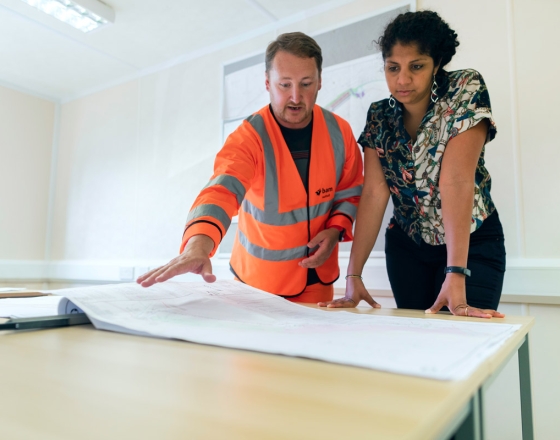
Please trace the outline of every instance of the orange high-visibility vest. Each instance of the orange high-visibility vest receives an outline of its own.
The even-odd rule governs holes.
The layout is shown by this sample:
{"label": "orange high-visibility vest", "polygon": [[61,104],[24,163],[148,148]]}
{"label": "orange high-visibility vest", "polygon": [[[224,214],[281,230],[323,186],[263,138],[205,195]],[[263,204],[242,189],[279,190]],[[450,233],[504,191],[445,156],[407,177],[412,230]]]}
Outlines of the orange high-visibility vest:
{"label": "orange high-visibility vest", "polygon": [[[345,228],[344,241],[352,240],[352,227],[363,184],[363,172],[362,157],[349,125],[345,120],[318,106],[314,106],[312,140],[309,161],[308,186],[307,192],[277,123],[268,105],[245,120],[240,127],[228,137],[225,144],[216,157],[213,176],[194,202],[188,217],[181,248],[181,253],[191,236],[203,234],[213,239],[215,246],[210,256],[214,254],[229,226],[234,215],[239,214],[238,228],[234,243],[230,264],[237,277],[245,283],[268,292],[285,296],[298,295],[305,290],[308,271],[297,264],[309,255],[308,242],[321,231],[332,226]],[[338,244],[326,262],[315,270],[323,284],[332,284],[339,277]]]}

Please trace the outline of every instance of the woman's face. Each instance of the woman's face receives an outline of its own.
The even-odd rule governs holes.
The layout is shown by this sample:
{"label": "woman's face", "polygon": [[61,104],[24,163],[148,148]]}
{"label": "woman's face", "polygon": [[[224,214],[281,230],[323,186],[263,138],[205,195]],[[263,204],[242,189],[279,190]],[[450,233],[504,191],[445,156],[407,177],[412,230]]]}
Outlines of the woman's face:
{"label": "woman's face", "polygon": [[385,59],[385,74],[388,87],[394,98],[406,106],[424,103],[427,104],[430,97],[433,77],[436,72],[438,67],[434,65],[434,60],[428,55],[419,53],[416,44],[403,45],[398,43],[393,46],[391,55]]}

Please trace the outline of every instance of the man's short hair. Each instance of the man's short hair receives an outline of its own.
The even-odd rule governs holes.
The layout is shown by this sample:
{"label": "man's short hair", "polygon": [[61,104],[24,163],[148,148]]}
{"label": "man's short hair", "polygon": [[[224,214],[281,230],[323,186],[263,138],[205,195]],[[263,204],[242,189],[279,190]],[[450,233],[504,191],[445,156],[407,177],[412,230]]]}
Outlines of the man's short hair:
{"label": "man's short hair", "polygon": [[301,32],[293,32],[279,35],[276,40],[270,43],[266,50],[265,63],[267,73],[270,71],[274,57],[275,57],[278,51],[284,51],[296,56],[303,58],[314,58],[320,75],[321,74],[322,68],[322,54],[321,49],[314,39]]}

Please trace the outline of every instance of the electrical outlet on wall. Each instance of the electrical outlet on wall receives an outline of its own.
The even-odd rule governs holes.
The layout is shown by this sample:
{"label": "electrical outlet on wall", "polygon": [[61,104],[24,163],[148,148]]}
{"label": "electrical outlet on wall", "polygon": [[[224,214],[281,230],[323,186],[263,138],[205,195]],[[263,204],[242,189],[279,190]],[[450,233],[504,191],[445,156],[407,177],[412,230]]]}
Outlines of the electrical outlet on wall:
{"label": "electrical outlet on wall", "polygon": [[134,267],[120,267],[119,270],[119,277],[121,281],[132,281],[134,277]]}
{"label": "electrical outlet on wall", "polygon": [[144,274],[150,270],[150,267],[148,266],[136,266],[134,269],[134,277],[135,279]]}

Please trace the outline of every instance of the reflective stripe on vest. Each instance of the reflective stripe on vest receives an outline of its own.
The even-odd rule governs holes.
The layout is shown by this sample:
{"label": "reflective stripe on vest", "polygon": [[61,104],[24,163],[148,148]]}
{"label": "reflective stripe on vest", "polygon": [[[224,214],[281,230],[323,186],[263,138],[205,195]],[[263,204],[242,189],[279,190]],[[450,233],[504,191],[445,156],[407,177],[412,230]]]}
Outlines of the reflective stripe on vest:
{"label": "reflective stripe on vest", "polygon": [[[307,211],[307,207],[301,208],[284,213],[272,212],[264,211],[256,207],[249,200],[244,200],[242,206],[243,206],[243,210],[249,214],[258,221],[265,224],[275,226],[287,226],[299,223],[300,222],[307,221],[308,217]],[[332,200],[330,200],[320,204],[309,207],[309,215],[311,219],[315,218],[328,213],[332,207]]]}
{"label": "reflective stripe on vest", "polygon": [[274,213],[279,213],[278,182],[276,175],[276,160],[273,147],[266,129],[264,121],[260,114],[255,114],[246,119],[248,120],[261,139],[263,146],[265,161],[265,180],[264,203],[264,211]]}
{"label": "reflective stripe on vest", "polygon": [[213,204],[203,204],[198,206],[190,211],[187,219],[187,223],[198,218],[207,216],[212,217],[216,219],[221,222],[226,232],[231,223],[231,221],[225,210],[221,207],[217,205]]}
{"label": "reflective stripe on vest", "polygon": [[345,161],[345,153],[344,142],[340,128],[333,114],[329,111],[321,108],[324,116],[334,152],[336,171],[336,185],[340,182]]}
{"label": "reflective stripe on vest", "polygon": [[344,201],[346,202],[339,203],[334,205],[332,211],[336,212],[340,212],[346,214],[352,218],[355,218],[357,210],[356,206],[349,202]]}
{"label": "reflective stripe on vest", "polygon": [[251,243],[242,231],[238,229],[237,233],[240,244],[244,247],[251,256],[269,261],[288,261],[306,257],[308,248],[307,245],[281,250],[271,250]]}
{"label": "reflective stripe on vest", "polygon": [[362,192],[363,186],[364,185],[357,185],[359,186],[352,187],[335,193],[334,197],[334,201],[335,203],[340,200],[355,196],[360,196]]}
{"label": "reflective stripe on vest", "polygon": [[245,196],[246,192],[245,188],[242,184],[236,177],[229,175],[222,174],[216,177],[208,182],[204,189],[216,185],[220,185],[224,187],[232,193],[236,195],[238,204],[241,204]]}

